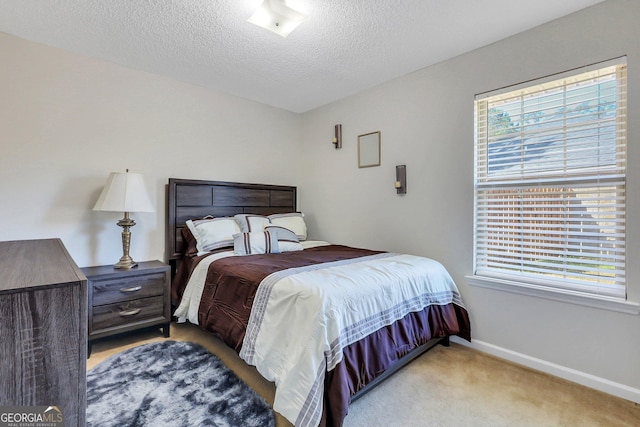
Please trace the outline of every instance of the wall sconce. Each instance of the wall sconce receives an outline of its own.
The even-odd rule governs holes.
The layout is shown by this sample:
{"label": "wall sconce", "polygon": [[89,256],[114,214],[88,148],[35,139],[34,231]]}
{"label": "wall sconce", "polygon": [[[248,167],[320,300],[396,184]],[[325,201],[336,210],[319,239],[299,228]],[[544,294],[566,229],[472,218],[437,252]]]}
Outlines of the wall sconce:
{"label": "wall sconce", "polygon": [[397,191],[397,194],[406,194],[407,190],[406,181],[406,165],[396,165],[396,176],[395,187]]}
{"label": "wall sconce", "polygon": [[336,124],[338,125],[335,125],[334,133],[334,137],[332,141],[336,149],[338,149],[342,148],[342,125],[340,124]]}

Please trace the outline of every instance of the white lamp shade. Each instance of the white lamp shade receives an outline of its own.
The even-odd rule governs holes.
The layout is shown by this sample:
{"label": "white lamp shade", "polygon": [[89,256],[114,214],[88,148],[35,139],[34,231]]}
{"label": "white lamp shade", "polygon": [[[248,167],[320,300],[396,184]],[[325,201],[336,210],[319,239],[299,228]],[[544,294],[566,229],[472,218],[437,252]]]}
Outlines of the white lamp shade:
{"label": "white lamp shade", "polygon": [[104,211],[133,212],[155,212],[145,187],[143,177],[141,174],[127,172],[125,173],[112,172],[108,178],[107,182],[94,207],[93,210]]}

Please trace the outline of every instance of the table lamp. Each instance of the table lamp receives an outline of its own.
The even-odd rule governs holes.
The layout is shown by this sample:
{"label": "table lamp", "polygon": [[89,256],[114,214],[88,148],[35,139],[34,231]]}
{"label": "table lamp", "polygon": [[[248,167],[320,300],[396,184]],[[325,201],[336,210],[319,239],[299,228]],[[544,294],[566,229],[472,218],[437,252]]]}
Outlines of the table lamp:
{"label": "table lamp", "polygon": [[124,212],[124,218],[116,223],[123,228],[122,237],[123,255],[114,267],[118,269],[131,269],[138,265],[129,254],[131,235],[129,229],[136,224],[128,215],[133,212],[155,212],[145,187],[142,175],[137,173],[131,173],[127,170],[125,173],[117,172],[112,172],[108,178],[106,184],[95,205],[93,210],[98,211],[111,211]]}

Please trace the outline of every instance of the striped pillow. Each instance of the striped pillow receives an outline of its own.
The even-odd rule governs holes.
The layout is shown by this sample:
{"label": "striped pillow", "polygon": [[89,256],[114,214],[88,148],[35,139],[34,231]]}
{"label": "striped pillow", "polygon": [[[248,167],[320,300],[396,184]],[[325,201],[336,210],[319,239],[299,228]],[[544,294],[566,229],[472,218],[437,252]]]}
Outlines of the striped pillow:
{"label": "striped pillow", "polygon": [[280,226],[271,224],[264,227],[264,231],[269,231],[276,235],[278,241],[283,241],[298,242],[299,240],[296,234],[291,230],[287,228]]}
{"label": "striped pillow", "polygon": [[260,232],[240,233],[234,235],[234,253],[237,255],[246,255],[272,253],[279,253],[280,251],[276,234],[268,231]]}
{"label": "striped pillow", "polygon": [[264,229],[276,235],[278,242],[279,249],[281,253],[286,252],[303,250],[303,248],[294,232],[286,228],[280,226],[274,225],[267,225]]}
{"label": "striped pillow", "polygon": [[258,232],[263,231],[264,227],[270,223],[270,221],[267,217],[259,215],[251,214],[238,214],[233,216],[240,227],[242,233],[251,232]]}

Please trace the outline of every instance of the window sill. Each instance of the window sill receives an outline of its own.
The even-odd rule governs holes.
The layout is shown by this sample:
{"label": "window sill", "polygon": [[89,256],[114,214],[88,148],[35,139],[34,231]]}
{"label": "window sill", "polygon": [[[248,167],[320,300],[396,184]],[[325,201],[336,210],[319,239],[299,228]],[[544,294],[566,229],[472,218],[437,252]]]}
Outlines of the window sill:
{"label": "window sill", "polygon": [[501,279],[478,276],[465,276],[470,285],[496,290],[558,301],[629,314],[634,315],[640,314],[640,304],[615,298],[602,296],[602,297],[586,295],[577,292],[550,288]]}

